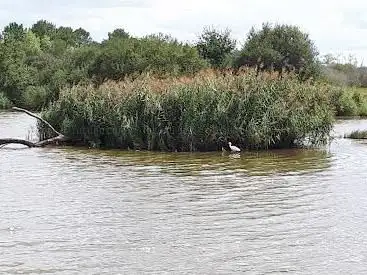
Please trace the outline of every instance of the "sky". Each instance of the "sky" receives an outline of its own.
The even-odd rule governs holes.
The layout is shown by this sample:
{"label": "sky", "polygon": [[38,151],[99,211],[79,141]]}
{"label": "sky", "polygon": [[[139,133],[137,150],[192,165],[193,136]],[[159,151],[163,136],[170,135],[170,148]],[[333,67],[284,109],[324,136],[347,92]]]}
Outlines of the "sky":
{"label": "sky", "polygon": [[137,36],[161,32],[169,34],[183,41],[194,42],[205,26],[210,26],[220,29],[229,28],[240,47],[244,43],[248,32],[252,26],[259,28],[263,22],[292,24],[300,27],[302,31],[309,33],[310,37],[315,43],[321,55],[330,53],[339,56],[339,61],[346,61],[348,55],[354,56],[360,64],[367,65],[367,1],[361,0],[351,0],[347,1],[331,0],[231,0],[30,0],[0,0],[0,29],[12,22],[22,23],[25,27],[29,27],[38,20],[44,19],[60,26],[81,27],[89,31],[94,40],[100,41],[107,37],[107,34],[117,28],[123,28],[131,34]]}

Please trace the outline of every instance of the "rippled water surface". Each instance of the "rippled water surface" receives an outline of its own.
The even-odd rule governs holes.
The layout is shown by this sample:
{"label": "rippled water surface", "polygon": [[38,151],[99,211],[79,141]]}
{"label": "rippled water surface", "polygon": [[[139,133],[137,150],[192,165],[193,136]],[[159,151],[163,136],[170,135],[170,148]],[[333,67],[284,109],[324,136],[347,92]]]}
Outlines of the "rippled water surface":
{"label": "rippled water surface", "polygon": [[[287,272],[295,274],[367,274],[367,144],[341,138],[343,134],[355,129],[367,129],[367,120],[346,120],[336,123],[332,144],[321,150],[282,150],[258,153],[243,152],[239,155],[224,154],[220,152],[200,154],[130,152],[51,148],[29,149],[13,145],[0,149],[0,274],[6,274],[138,274],[142,273],[165,274],[230,274],[237,273],[260,274]],[[34,120],[20,113],[0,113],[0,137],[26,138]]]}

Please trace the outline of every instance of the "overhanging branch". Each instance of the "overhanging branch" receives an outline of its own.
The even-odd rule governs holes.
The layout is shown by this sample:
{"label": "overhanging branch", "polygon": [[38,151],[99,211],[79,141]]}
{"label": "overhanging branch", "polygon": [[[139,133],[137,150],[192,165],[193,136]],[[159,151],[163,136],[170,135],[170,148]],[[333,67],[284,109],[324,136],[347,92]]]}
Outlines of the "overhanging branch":
{"label": "overhanging branch", "polygon": [[0,148],[8,144],[19,144],[24,145],[30,148],[39,147],[43,147],[50,144],[59,144],[59,142],[63,142],[71,140],[70,139],[66,137],[61,133],[56,130],[51,124],[39,116],[25,109],[16,107],[14,107],[11,109],[18,111],[26,113],[26,114],[39,120],[48,126],[57,136],[55,137],[44,140],[37,142],[33,142],[26,140],[21,139],[9,138],[0,139]]}

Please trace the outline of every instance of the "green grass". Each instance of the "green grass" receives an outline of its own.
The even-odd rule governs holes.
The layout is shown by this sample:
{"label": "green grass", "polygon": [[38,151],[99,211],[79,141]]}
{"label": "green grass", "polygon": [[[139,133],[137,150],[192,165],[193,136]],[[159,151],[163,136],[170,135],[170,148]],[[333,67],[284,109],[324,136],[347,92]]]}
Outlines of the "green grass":
{"label": "green grass", "polygon": [[367,139],[367,130],[362,131],[360,130],[356,130],[358,131],[353,131],[353,132],[345,136],[346,138],[355,139]]}
{"label": "green grass", "polygon": [[[335,93],[332,86],[308,82],[301,83],[292,74],[281,79],[273,74],[263,74],[256,78],[255,71],[251,70],[239,75],[210,72],[202,73],[192,78],[168,79],[160,80],[145,76],[135,80],[116,83],[107,83],[97,88],[90,86],[78,86],[62,91],[59,99],[47,108],[43,114],[48,121],[66,135],[84,144],[96,147],[119,148],[128,148],[164,151],[210,151],[219,150],[230,141],[242,148],[266,149],[271,148],[287,148],[302,144],[306,138],[313,145],[324,143],[328,137],[333,123],[334,111],[330,101],[330,95]],[[47,130],[40,127],[41,136],[48,136]]]}

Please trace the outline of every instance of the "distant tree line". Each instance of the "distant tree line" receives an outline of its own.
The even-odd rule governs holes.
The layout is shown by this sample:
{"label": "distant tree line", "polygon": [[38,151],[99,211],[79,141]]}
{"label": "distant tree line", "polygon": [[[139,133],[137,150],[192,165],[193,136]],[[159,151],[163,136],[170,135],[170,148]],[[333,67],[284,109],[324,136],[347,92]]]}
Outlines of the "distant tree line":
{"label": "distant tree line", "polygon": [[367,67],[363,65],[363,63],[359,64],[357,59],[351,55],[341,58],[340,56],[329,54],[322,57],[322,66],[323,76],[328,82],[339,85],[344,86],[349,86],[367,88]]}
{"label": "distant tree line", "polygon": [[108,33],[108,38],[101,42],[93,41],[88,31],[81,28],[76,29],[62,26],[58,27],[54,24],[41,19],[29,28],[25,28],[22,24],[11,23],[4,28],[1,34],[0,51],[0,97],[6,97],[14,104],[34,109],[38,109],[57,99],[60,91],[63,87],[89,83],[99,85],[109,80],[122,80],[127,77],[136,77],[143,73],[150,73],[158,77],[192,75],[201,70],[209,68],[237,70],[244,66],[256,67],[258,71],[270,70],[280,72],[293,71],[299,75],[301,79],[318,78],[322,71],[322,66],[318,58],[318,52],[312,40],[296,26],[264,24],[259,30],[252,28],[248,34],[246,41],[241,49],[237,49],[237,42],[232,38],[229,30],[219,30],[212,28],[205,28],[195,43],[184,43],[168,35],[160,34],[154,34],[143,37],[134,37],[122,28]]}

